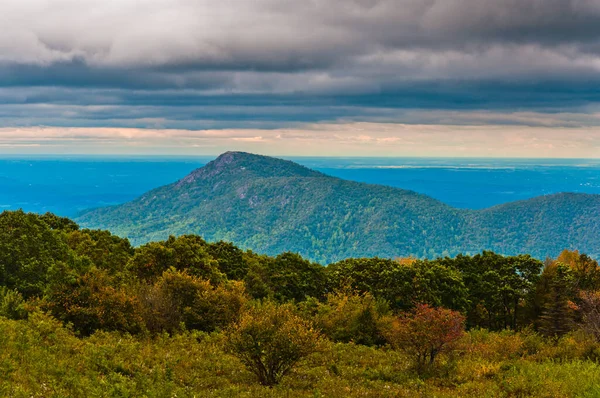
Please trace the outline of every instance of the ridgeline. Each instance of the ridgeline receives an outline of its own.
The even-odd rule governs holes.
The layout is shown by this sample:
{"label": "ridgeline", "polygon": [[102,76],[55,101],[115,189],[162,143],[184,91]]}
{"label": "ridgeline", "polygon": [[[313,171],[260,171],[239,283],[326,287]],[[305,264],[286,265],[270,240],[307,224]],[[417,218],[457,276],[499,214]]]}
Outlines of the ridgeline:
{"label": "ridgeline", "polygon": [[166,238],[170,235],[197,234],[210,241],[226,240],[261,253],[274,254],[289,250],[323,264],[351,257],[420,257],[452,256],[460,253],[471,254],[489,250],[508,255],[526,252],[540,259],[557,255],[564,249],[578,249],[594,256],[600,255],[600,195],[561,193],[510,203],[481,210],[456,209],[428,196],[411,191],[385,186],[354,182],[332,177],[286,160],[240,152],[227,152],[175,183],[152,190],[135,200],[122,205],[91,210],[80,215],[75,221],[85,227],[107,229],[138,244]]}

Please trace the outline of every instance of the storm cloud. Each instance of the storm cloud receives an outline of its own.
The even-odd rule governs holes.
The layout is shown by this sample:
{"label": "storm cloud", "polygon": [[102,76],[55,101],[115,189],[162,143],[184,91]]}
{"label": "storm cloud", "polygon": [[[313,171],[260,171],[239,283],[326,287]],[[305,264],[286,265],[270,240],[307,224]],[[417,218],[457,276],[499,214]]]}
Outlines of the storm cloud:
{"label": "storm cloud", "polygon": [[96,126],[191,129],[236,128],[278,128],[318,122],[350,122],[423,123],[459,125],[488,124],[573,127],[597,126],[595,114],[600,100],[600,0],[136,0],[2,0],[0,12],[0,126]]}

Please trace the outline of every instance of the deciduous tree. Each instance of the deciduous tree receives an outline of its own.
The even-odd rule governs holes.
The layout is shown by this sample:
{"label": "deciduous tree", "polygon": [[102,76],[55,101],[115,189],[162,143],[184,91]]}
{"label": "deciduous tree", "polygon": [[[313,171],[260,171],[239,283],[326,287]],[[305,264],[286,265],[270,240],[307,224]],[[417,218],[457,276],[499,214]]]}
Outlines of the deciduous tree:
{"label": "deciduous tree", "polygon": [[418,304],[412,312],[401,315],[385,333],[388,341],[392,346],[405,352],[414,359],[416,370],[421,373],[431,368],[440,353],[451,351],[455,347],[455,343],[464,335],[464,324],[465,318],[458,312],[443,308],[435,308],[425,304]]}

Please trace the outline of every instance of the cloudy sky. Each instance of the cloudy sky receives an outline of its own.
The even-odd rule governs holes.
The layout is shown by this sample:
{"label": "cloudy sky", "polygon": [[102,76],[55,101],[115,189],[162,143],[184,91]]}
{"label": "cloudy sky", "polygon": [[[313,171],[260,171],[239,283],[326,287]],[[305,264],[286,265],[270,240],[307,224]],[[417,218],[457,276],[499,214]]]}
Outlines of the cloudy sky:
{"label": "cloudy sky", "polygon": [[267,154],[306,155],[600,157],[600,0],[86,0],[1,0],[0,9],[0,153],[216,154],[225,150],[248,150]]}

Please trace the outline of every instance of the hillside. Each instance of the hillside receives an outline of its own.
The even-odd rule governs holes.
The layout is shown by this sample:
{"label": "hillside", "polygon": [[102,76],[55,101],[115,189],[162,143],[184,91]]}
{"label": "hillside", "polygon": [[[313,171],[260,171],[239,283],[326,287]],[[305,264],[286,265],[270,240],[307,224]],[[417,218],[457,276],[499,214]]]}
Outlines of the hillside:
{"label": "hillside", "polygon": [[289,161],[239,152],[227,152],[205,166],[196,170],[178,182],[150,191],[134,201],[118,206],[96,209],[82,214],[77,220],[82,226],[108,229],[119,235],[129,237],[134,244],[165,238],[171,234],[196,233],[209,240],[229,240],[242,247],[269,254],[292,250],[323,264],[349,257],[384,257],[407,256],[428,257],[479,252],[485,248],[508,254],[528,252],[537,257],[555,256],[564,248],[577,248],[592,255],[600,254],[600,195],[563,194],[551,195],[475,211],[456,209],[425,195],[401,189],[342,180],[309,169]]}

